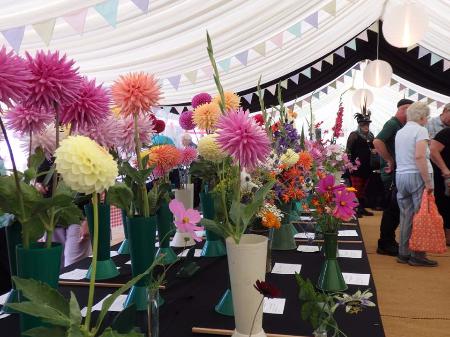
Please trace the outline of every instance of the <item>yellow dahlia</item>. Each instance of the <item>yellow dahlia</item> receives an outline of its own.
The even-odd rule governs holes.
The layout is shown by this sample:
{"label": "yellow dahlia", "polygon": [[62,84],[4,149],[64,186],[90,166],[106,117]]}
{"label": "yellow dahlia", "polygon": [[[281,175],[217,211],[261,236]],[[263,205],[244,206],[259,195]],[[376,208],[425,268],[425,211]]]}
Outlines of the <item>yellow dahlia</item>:
{"label": "yellow dahlia", "polygon": [[281,164],[286,165],[284,166],[290,167],[296,164],[299,158],[299,155],[291,149],[287,149],[287,151],[283,154],[280,156],[280,160]]}
{"label": "yellow dahlia", "polygon": [[[236,94],[232,92],[226,91],[225,93],[224,91],[225,105],[225,109],[226,111],[233,110],[237,110],[240,106],[240,97]],[[216,96],[215,96],[213,100],[213,102],[219,105],[220,105],[221,101],[221,97],[220,94]]]}
{"label": "yellow dahlia", "polygon": [[203,137],[198,141],[198,148],[197,148],[199,155],[206,159],[214,162],[218,162],[223,160],[226,156],[225,152],[220,149],[216,140],[217,134],[211,134]]}
{"label": "yellow dahlia", "polygon": [[70,136],[62,141],[59,148],[55,152],[55,157],[56,169],[61,175],[66,184],[75,191],[87,194],[96,193],[100,193],[107,189],[114,184],[118,173],[117,165],[112,156],[102,147],[88,137],[79,136]]}
{"label": "yellow dahlia", "polygon": [[214,130],[221,114],[219,106],[215,103],[214,102],[203,104],[199,106],[194,110],[192,118],[194,122],[200,129],[205,130]]}

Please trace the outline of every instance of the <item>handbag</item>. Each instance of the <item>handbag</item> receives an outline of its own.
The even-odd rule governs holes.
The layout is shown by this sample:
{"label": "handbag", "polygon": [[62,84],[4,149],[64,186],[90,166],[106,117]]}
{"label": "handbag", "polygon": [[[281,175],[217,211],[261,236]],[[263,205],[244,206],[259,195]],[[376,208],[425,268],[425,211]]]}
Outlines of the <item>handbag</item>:
{"label": "handbag", "polygon": [[424,190],[419,211],[414,215],[411,236],[409,242],[409,248],[413,251],[436,253],[446,253],[446,243],[442,217],[439,213],[436,205],[434,195],[425,191]]}

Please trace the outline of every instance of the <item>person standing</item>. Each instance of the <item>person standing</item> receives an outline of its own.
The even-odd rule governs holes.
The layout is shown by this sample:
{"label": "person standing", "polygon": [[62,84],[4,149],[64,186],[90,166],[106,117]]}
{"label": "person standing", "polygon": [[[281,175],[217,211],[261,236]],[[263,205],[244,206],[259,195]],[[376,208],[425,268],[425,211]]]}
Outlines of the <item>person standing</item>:
{"label": "person standing", "polygon": [[450,103],[447,103],[444,107],[442,113],[438,116],[431,118],[428,122],[426,126],[426,129],[427,127],[429,133],[430,139],[433,139],[437,133],[446,127],[450,127]]}
{"label": "person standing", "polygon": [[400,211],[398,205],[396,196],[397,192],[395,186],[395,137],[397,133],[403,126],[406,122],[406,110],[414,101],[407,99],[401,99],[397,104],[397,111],[395,115],[385,123],[382,129],[373,142],[374,147],[381,158],[381,163],[380,167],[381,173],[381,178],[385,192],[386,199],[380,226],[380,237],[378,241],[377,253],[379,254],[395,256],[398,255],[398,244],[395,239],[395,231],[399,224]]}
{"label": "person standing", "polygon": [[365,207],[365,194],[367,183],[372,171],[371,166],[371,156],[373,148],[373,143],[374,135],[370,132],[369,127],[371,122],[370,117],[370,112],[366,113],[365,109],[363,109],[363,113],[354,114],[358,124],[356,131],[351,132],[348,138],[346,150],[353,165],[357,159],[360,163],[358,169],[350,173],[350,178],[352,186],[356,189],[356,194],[359,203],[357,211],[357,217],[368,216],[373,216],[373,213],[366,210]]}

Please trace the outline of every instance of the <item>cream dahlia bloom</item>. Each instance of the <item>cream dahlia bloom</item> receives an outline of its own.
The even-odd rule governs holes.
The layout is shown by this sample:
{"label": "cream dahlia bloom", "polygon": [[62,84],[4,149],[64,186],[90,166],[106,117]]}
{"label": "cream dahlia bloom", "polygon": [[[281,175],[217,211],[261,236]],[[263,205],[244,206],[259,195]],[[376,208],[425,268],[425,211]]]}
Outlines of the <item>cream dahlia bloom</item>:
{"label": "cream dahlia bloom", "polygon": [[299,155],[291,149],[287,149],[287,151],[283,154],[281,155],[280,160],[281,164],[285,165],[288,167],[290,167],[296,164],[299,158]]}
{"label": "cream dahlia bloom", "polygon": [[114,184],[118,173],[117,163],[113,159],[113,158],[105,149],[89,138],[84,136],[71,136],[61,142],[60,146],[55,152],[55,161],[57,170],[61,175],[66,184],[75,191],[87,194],[96,193],[100,193],[107,189]]}
{"label": "cream dahlia bloom", "polygon": [[215,162],[222,161],[226,157],[226,153],[219,148],[216,138],[217,138],[217,134],[209,134],[199,139],[197,148],[199,155],[208,160]]}

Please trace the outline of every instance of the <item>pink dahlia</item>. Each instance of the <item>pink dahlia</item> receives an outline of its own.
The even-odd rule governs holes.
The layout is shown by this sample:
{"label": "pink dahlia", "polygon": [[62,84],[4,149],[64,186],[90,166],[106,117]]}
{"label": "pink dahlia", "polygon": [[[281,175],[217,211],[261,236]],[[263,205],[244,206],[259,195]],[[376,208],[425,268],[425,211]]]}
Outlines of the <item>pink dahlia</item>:
{"label": "pink dahlia", "polygon": [[[134,131],[134,120],[132,114],[120,120],[120,126],[121,129],[117,145],[121,150],[127,153],[133,153],[135,148]],[[144,116],[138,116],[138,131],[140,140],[142,144],[150,144],[151,137],[154,132],[153,122],[148,118]]]}
{"label": "pink dahlia", "polygon": [[21,101],[29,94],[30,88],[29,82],[31,78],[31,74],[25,61],[20,57],[16,55],[13,51],[7,52],[5,47],[0,48],[0,101],[7,105],[9,107],[11,107],[13,102],[17,103]]}
{"label": "pink dahlia", "polygon": [[80,134],[88,137],[95,141],[102,146],[109,149],[115,148],[120,142],[122,136],[123,128],[121,120],[113,116],[109,116],[104,120],[100,123],[98,123],[85,129],[79,129],[78,132]]}
{"label": "pink dahlia", "polygon": [[27,108],[20,104],[19,104],[14,107],[10,109],[7,113],[5,117],[8,127],[15,131],[23,134],[27,134],[30,132],[38,132],[42,130],[46,124],[48,124],[52,122],[54,118],[53,113],[42,109],[38,109],[34,107]]}
{"label": "pink dahlia", "polygon": [[241,166],[250,169],[255,167],[260,161],[264,161],[270,152],[270,142],[267,135],[261,127],[257,125],[253,118],[249,117],[249,111],[239,110],[229,110],[226,115],[221,116],[217,125],[217,140],[220,147],[237,161],[239,162]]}
{"label": "pink dahlia", "polygon": [[75,61],[67,59],[65,54],[60,58],[59,51],[45,53],[43,50],[37,52],[34,58],[27,52],[26,55],[28,62],[28,67],[31,72],[31,92],[24,102],[25,106],[32,106],[42,108],[48,111],[54,108],[55,104],[62,106],[67,106],[73,103],[78,99],[78,95],[81,87],[81,78],[78,74],[78,68],[74,68]]}
{"label": "pink dahlia", "polygon": [[195,109],[200,105],[204,104],[209,103],[212,101],[212,96],[207,93],[199,93],[192,98],[192,100],[191,104],[193,109]]}
{"label": "pink dahlia", "polygon": [[102,87],[102,85],[96,86],[95,80],[89,80],[84,76],[81,81],[81,86],[78,99],[62,108],[61,119],[61,124],[67,124],[71,123],[75,129],[82,128],[86,129],[97,124],[105,119],[109,115],[110,111],[109,109],[110,97],[108,90]]}
{"label": "pink dahlia", "polygon": [[186,166],[190,166],[193,161],[197,159],[198,155],[198,152],[196,148],[189,146],[182,149],[180,150],[181,154],[181,165]]}
{"label": "pink dahlia", "polygon": [[182,129],[187,130],[193,130],[195,127],[196,126],[194,122],[193,121],[193,111],[188,110],[181,113],[179,119],[179,124]]}
{"label": "pink dahlia", "polygon": [[[55,134],[56,131],[53,123],[50,124],[45,126],[42,130],[37,132],[33,130],[32,135],[31,153],[35,152],[36,148],[41,147],[45,154],[46,158],[50,160],[54,153],[56,149]],[[26,154],[29,150],[29,137],[24,137],[22,142],[21,147]],[[68,133],[60,130],[60,140],[64,139]]]}

